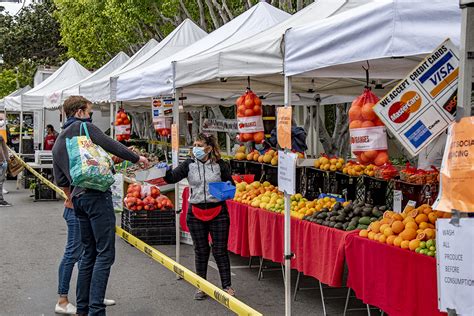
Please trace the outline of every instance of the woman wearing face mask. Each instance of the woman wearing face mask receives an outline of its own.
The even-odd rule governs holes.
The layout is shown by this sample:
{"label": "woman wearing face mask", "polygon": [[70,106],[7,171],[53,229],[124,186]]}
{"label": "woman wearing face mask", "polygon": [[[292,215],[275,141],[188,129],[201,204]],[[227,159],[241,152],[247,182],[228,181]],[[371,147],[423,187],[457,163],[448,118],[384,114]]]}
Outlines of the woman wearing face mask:
{"label": "woman wearing face mask", "polygon": [[[209,245],[208,236],[210,233],[212,240],[212,252],[217,264],[223,289],[230,295],[236,295],[231,286],[231,277],[229,257],[227,247],[230,221],[225,201],[221,201],[209,194],[209,183],[232,181],[230,167],[221,159],[216,137],[199,134],[194,144],[191,158],[186,160],[173,170],[168,170],[164,179],[168,183],[176,183],[187,177],[190,189],[189,208],[187,218],[187,222],[194,245],[196,273],[206,280],[207,270],[211,247]],[[206,299],[206,294],[198,289],[194,296],[196,300]]]}

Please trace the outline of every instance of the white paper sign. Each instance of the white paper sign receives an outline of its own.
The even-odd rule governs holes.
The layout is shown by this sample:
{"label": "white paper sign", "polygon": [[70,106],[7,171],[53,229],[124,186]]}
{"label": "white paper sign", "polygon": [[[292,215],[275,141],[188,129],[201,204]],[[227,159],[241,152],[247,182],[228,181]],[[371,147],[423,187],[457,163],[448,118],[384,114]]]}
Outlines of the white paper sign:
{"label": "white paper sign", "polygon": [[421,150],[446,129],[449,124],[455,118],[457,99],[457,87],[459,67],[459,52],[452,42],[448,39],[430,54],[404,79],[374,106],[374,111],[392,133],[412,155],[417,155]]}
{"label": "white paper sign", "polygon": [[459,227],[449,223],[450,219],[438,219],[436,223],[437,233],[436,241],[438,282],[438,301],[440,310],[446,312],[448,308],[455,310],[457,315],[474,315],[474,247],[472,243],[474,239],[474,219],[470,218],[461,218]]}
{"label": "white paper sign", "polygon": [[296,170],[297,154],[293,153],[286,153],[283,151],[278,151],[278,187],[281,192],[285,192],[288,194],[295,194],[296,174]]}
{"label": "white paper sign", "polygon": [[116,135],[132,134],[131,133],[131,125],[116,125],[115,127],[115,131]]}
{"label": "white paper sign", "polygon": [[387,150],[387,143],[386,128],[382,126],[378,126],[376,127],[362,128],[350,129],[351,148],[352,152],[374,150]]}
{"label": "white paper sign", "polygon": [[403,195],[401,190],[393,190],[393,211],[397,213],[401,213]]}
{"label": "white paper sign", "polygon": [[239,117],[237,118],[238,124],[238,131],[241,133],[252,133],[262,131],[264,131],[263,121],[262,116],[253,116],[251,117]]}

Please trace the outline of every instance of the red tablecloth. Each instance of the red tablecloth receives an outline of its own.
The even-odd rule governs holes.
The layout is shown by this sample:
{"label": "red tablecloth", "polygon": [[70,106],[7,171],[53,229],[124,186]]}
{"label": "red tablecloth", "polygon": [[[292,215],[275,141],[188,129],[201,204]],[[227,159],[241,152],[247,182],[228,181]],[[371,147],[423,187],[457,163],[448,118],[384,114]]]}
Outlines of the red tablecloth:
{"label": "red tablecloth", "polygon": [[248,207],[245,205],[231,200],[226,201],[230,219],[230,225],[228,245],[228,250],[232,252],[241,256],[248,257],[250,256],[248,234]]}
{"label": "red tablecloth", "polygon": [[[248,237],[248,214],[247,205],[242,204],[228,199],[227,204],[230,220],[230,226],[228,246],[228,250],[236,254],[247,257],[250,256]],[[183,231],[190,232],[186,222],[186,218],[189,204],[188,200],[189,198],[189,187],[187,187],[183,190],[182,197],[182,212],[180,218],[180,224]]]}
{"label": "red tablecloth", "polygon": [[365,303],[381,308],[389,315],[394,316],[443,315],[437,309],[437,286],[436,263],[434,258],[417,254],[413,252],[373,241],[353,235],[346,239],[346,259],[349,272],[347,285],[354,290],[357,297]]}
{"label": "red tablecloth", "polygon": [[[292,260],[292,268],[296,269],[306,275],[314,277],[323,283],[332,286],[342,286],[342,280],[344,265],[344,244],[347,236],[355,233],[351,233],[291,218],[291,247],[292,251],[295,255],[295,259]],[[280,214],[271,212],[249,206],[248,211],[249,229],[248,227],[250,255],[255,256],[259,256],[279,263],[283,262],[284,254],[284,216]]]}

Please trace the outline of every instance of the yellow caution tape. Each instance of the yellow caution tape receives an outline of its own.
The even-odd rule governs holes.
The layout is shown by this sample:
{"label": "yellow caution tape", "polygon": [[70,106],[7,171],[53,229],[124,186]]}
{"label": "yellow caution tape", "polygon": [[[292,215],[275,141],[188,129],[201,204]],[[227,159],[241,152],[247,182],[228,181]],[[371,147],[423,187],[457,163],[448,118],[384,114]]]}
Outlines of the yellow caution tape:
{"label": "yellow caution tape", "polygon": [[169,270],[175,273],[183,279],[198,288],[233,312],[239,315],[262,315],[262,314],[253,309],[206,280],[197,275],[193,272],[185,267],[179,264],[160,252],[124,230],[116,225],[116,234],[133,246],[149,256],[156,261],[160,263]]}
{"label": "yellow caution tape", "polygon": [[[257,316],[262,314],[235,298],[231,296],[221,289],[197,275],[195,273],[171,259],[154,248],[145,243],[136,237],[130,234],[118,226],[116,226],[116,234],[130,244],[149,256],[156,261],[160,263],[169,270],[199,289],[232,311],[239,315]],[[62,198],[67,199],[67,197],[63,190],[62,190],[47,179],[22,160],[14,151],[8,148],[10,152],[15,158],[20,163],[41,181],[59,194]]]}
{"label": "yellow caution tape", "polygon": [[9,151],[15,159],[29,171],[50,188],[60,195],[63,199],[67,199],[67,197],[63,190],[62,190],[51,182],[29,165],[20,158],[12,149],[8,148]]}

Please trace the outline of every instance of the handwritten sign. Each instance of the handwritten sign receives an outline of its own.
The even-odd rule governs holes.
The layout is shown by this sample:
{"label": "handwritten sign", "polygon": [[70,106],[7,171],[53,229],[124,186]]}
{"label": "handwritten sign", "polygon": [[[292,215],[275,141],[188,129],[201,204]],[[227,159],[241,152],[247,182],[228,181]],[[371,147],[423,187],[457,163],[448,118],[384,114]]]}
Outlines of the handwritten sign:
{"label": "handwritten sign", "polygon": [[277,110],[277,138],[279,146],[284,149],[292,149],[291,138],[291,131],[292,111],[292,107],[278,107]]}
{"label": "handwritten sign", "polygon": [[296,174],[296,170],[297,154],[289,152],[287,153],[283,151],[278,151],[278,184],[279,190],[288,194],[295,194]]}

